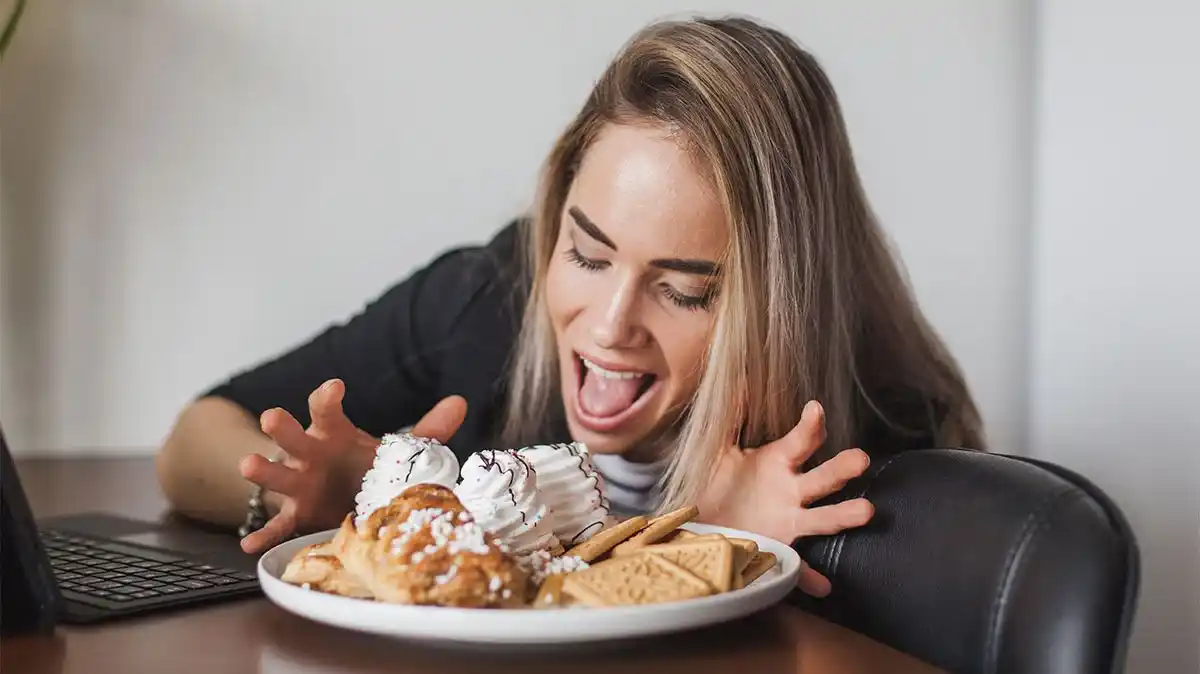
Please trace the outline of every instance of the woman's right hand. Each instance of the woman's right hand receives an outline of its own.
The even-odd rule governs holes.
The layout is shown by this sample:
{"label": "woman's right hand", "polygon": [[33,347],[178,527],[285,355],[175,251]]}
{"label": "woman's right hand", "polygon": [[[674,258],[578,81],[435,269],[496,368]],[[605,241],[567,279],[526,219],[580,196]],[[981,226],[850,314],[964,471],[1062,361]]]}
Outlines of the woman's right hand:
{"label": "woman's right hand", "polygon": [[[239,471],[244,478],[263,487],[275,513],[263,527],[242,539],[241,546],[246,553],[258,553],[284,540],[290,535],[338,527],[351,508],[363,477],[371,466],[379,440],[355,426],[345,415],[342,406],[345,384],[333,378],[314,391],[309,398],[311,425],[306,429],[287,411],[277,408],[265,411],[260,418],[261,429],[286,453],[280,461],[272,462],[260,454],[251,454],[240,460]],[[414,434],[446,442],[460,426],[466,414],[466,401],[457,395],[442,400],[411,429]]]}

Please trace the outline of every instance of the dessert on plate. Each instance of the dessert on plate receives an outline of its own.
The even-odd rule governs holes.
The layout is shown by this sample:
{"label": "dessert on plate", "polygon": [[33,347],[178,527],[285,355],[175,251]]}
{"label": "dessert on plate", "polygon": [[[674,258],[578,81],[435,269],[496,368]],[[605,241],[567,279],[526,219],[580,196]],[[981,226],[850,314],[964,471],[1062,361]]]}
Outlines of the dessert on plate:
{"label": "dessert on plate", "polygon": [[606,496],[603,478],[592,464],[586,445],[579,443],[561,443],[557,444],[535,445],[516,450],[536,471],[538,490],[550,511],[554,533],[564,546],[572,546],[582,542],[613,523],[609,512],[610,506]]}
{"label": "dessert on plate", "polygon": [[409,486],[424,483],[438,484],[453,489],[458,481],[460,469],[457,458],[449,448],[435,440],[416,436],[409,433],[386,434],[378,445],[372,466],[364,476],[360,490],[356,496],[355,523],[363,523],[375,510],[387,506]]}
{"label": "dessert on plate", "polygon": [[549,511],[539,489],[539,474],[517,451],[483,450],[471,456],[462,466],[461,481],[453,491],[478,523],[497,537],[508,551],[517,556],[524,556],[541,551],[549,551],[554,554],[562,553],[562,547],[553,530]]}
{"label": "dessert on plate", "polygon": [[332,549],[348,571],[359,578],[377,600],[392,603],[480,608],[521,606],[525,603],[527,574],[501,546],[495,536],[479,525],[448,486],[424,482],[408,487],[387,506],[374,510],[362,524],[353,522],[348,514],[332,542]]}
{"label": "dessert on plate", "polygon": [[740,590],[777,566],[777,559],[750,539],[695,533],[683,527],[699,514],[694,505],[654,517],[637,516],[620,521],[610,515],[603,482],[582,444],[537,445],[516,450],[487,450],[473,455],[461,465],[448,447],[435,441],[403,433],[384,436],[351,511],[331,541],[301,548],[283,571],[282,581],[313,591],[387,603],[491,609],[585,609],[681,601]]}

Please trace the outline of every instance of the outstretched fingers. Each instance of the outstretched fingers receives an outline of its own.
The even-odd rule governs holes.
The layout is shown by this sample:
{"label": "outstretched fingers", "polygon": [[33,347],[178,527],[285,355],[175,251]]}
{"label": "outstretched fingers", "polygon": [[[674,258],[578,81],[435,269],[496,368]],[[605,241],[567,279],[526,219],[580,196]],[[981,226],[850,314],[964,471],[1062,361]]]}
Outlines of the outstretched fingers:
{"label": "outstretched fingers", "polygon": [[797,579],[797,587],[804,593],[817,598],[822,598],[828,596],[831,592],[832,588],[831,583],[825,576],[804,562],[802,560],[800,572]]}
{"label": "outstretched fingers", "polygon": [[328,437],[343,433],[357,433],[357,429],[345,414],[342,405],[346,389],[343,381],[339,379],[330,379],[324,383],[310,394],[308,402],[312,425],[311,432],[316,435]]}
{"label": "outstretched fingers", "polygon": [[865,498],[855,498],[839,503],[802,510],[796,525],[796,537],[833,535],[845,530],[859,527],[868,523],[874,515],[874,506]]}
{"label": "outstretched fingers", "polygon": [[260,418],[260,426],[263,432],[274,440],[275,444],[293,457],[303,460],[311,456],[315,448],[315,439],[309,436],[296,418],[282,408],[275,408],[265,411]]}
{"label": "outstretched fingers", "polygon": [[810,458],[825,441],[826,437],[823,408],[819,402],[812,400],[804,407],[800,421],[786,435],[767,446],[772,451],[778,452],[794,470]]}
{"label": "outstretched fingers", "polygon": [[467,411],[467,401],[463,397],[455,395],[444,398],[440,401],[415,424],[412,430],[412,434],[421,437],[431,438],[442,443],[447,443],[464,421]]}
{"label": "outstretched fingers", "polygon": [[271,518],[263,527],[249,534],[241,540],[241,546],[244,552],[251,554],[255,554],[263,551],[287,538],[295,529],[295,517],[289,501],[283,508],[280,513]]}
{"label": "outstretched fingers", "polygon": [[862,475],[870,466],[870,459],[866,452],[858,448],[841,451],[835,456],[805,473],[798,478],[800,482],[801,505],[805,505],[839,492],[849,481]]}
{"label": "outstretched fingers", "polygon": [[251,454],[242,458],[239,464],[239,473],[246,479],[262,487],[268,491],[294,496],[301,486],[301,477],[299,472],[280,463],[273,462],[258,454]]}

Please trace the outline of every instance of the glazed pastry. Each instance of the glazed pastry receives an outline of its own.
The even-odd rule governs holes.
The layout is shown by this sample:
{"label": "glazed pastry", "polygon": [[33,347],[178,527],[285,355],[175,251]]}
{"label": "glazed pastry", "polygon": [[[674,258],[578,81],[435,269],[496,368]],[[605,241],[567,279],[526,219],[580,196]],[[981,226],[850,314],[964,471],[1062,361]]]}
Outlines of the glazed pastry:
{"label": "glazed pastry", "polygon": [[299,551],[291,560],[281,576],[283,581],[309,589],[341,596],[368,599],[374,598],[362,581],[346,570],[340,560],[334,553],[330,542],[307,546]]}
{"label": "glazed pastry", "polygon": [[348,515],[332,542],[333,549],[347,570],[362,580],[377,600],[392,603],[480,608],[509,608],[523,605],[527,590],[528,574],[503,550],[496,537],[481,526],[446,485],[421,483],[409,487],[385,507],[376,509],[358,526]]}

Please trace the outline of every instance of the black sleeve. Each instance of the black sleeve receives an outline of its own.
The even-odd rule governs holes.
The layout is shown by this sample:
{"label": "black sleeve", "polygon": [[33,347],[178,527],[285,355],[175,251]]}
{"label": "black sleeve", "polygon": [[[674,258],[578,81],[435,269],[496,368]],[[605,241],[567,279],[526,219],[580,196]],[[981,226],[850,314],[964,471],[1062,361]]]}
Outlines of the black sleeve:
{"label": "black sleeve", "polygon": [[343,407],[352,423],[376,436],[413,424],[438,401],[442,356],[463,310],[497,272],[497,242],[511,238],[511,224],[487,247],[458,248],[445,253],[366,305],[361,311],[344,323],[332,325],[293,349],[239,373],[204,394],[232,400],[256,416],[273,407],[284,408],[305,425],[309,424],[308,395],[318,386],[330,378],[341,378],[347,387]]}

